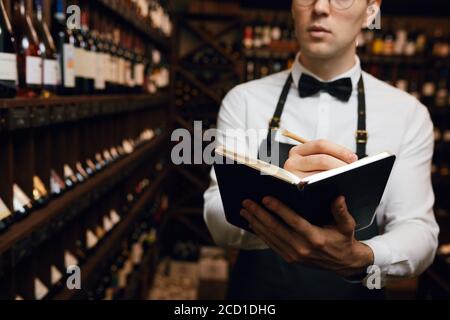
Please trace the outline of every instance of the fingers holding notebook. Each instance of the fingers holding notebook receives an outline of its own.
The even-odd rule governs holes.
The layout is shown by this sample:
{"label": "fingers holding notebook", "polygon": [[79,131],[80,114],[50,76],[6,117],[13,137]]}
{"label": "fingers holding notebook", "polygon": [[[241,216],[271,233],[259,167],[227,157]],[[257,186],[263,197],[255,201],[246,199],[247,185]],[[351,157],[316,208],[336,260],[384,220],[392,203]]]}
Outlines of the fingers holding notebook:
{"label": "fingers holding notebook", "polygon": [[354,152],[347,148],[338,144],[332,142],[328,140],[321,139],[312,141],[296,146],[292,148],[289,154],[290,157],[296,155],[305,156],[309,156],[314,155],[323,154],[331,156],[348,164],[358,160],[358,158]]}

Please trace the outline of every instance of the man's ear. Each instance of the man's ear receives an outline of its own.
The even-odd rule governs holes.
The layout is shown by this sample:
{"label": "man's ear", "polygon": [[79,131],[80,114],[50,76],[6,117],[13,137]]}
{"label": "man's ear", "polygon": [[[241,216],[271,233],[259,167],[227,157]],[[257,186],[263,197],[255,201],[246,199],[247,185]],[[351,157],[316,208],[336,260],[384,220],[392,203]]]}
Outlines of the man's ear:
{"label": "man's ear", "polygon": [[364,22],[362,27],[363,29],[369,27],[373,22],[377,16],[380,10],[380,7],[382,0],[369,0],[366,13],[366,18]]}

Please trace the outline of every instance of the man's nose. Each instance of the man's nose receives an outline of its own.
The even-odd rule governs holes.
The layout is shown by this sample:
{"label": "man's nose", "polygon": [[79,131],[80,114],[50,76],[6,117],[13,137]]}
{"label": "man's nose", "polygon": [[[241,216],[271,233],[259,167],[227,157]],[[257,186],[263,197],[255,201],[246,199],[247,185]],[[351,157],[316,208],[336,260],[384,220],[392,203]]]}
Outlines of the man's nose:
{"label": "man's nose", "polygon": [[316,0],[313,6],[314,13],[317,15],[329,15],[330,13],[330,0]]}

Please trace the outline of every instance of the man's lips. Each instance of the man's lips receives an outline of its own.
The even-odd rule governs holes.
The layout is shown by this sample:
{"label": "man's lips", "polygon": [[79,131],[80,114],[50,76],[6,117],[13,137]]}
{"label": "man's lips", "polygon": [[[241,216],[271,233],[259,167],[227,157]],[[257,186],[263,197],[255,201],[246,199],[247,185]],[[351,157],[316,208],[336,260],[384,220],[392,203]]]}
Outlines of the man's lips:
{"label": "man's lips", "polygon": [[310,32],[318,32],[331,33],[331,31],[321,26],[312,26],[307,29],[309,33]]}

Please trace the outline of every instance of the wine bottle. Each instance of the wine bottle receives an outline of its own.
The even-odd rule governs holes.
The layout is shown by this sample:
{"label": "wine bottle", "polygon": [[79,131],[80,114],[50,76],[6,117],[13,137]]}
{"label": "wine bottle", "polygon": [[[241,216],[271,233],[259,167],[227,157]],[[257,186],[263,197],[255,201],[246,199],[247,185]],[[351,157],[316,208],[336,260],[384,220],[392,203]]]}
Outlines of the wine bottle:
{"label": "wine bottle", "polygon": [[401,28],[397,29],[396,34],[396,38],[394,46],[394,51],[395,55],[400,56],[404,54],[404,53],[408,38],[408,34],[406,30],[407,29]]}
{"label": "wine bottle", "polygon": [[[111,32],[106,32],[106,46],[109,50],[109,67],[110,69],[108,73],[109,77],[106,81],[106,93],[111,94],[117,93],[118,88],[118,66],[117,47],[114,42]],[[109,23],[107,28],[110,26]]]}
{"label": "wine bottle", "polygon": [[114,30],[114,38],[115,44],[117,48],[116,58],[117,60],[117,81],[118,85],[117,88],[117,93],[125,93],[126,91],[125,81],[126,69],[126,65],[125,52],[121,44],[121,42],[123,39],[120,29],[117,26]]}
{"label": "wine bottle", "polygon": [[35,201],[38,206],[43,206],[48,200],[48,192],[44,184],[41,179],[37,176],[33,176],[33,197]]}
{"label": "wine bottle", "polygon": [[247,24],[244,29],[243,45],[246,50],[252,49],[253,45],[253,27],[251,24]]}
{"label": "wine bottle", "polygon": [[31,200],[30,199],[20,187],[16,184],[14,184],[13,187],[13,205],[15,213],[14,212],[14,217],[16,220],[20,220],[26,217],[32,212],[33,208],[33,204]]}
{"label": "wine bottle", "polygon": [[374,39],[372,45],[372,54],[375,55],[379,55],[383,53],[384,43],[383,39],[383,35],[381,32],[377,31],[375,34]]}
{"label": "wine bottle", "polygon": [[98,165],[94,164],[94,162],[90,159],[89,158],[86,162],[87,166],[86,170],[89,175],[93,175],[94,174],[102,168]]}
{"label": "wine bottle", "polygon": [[95,155],[96,167],[99,166],[101,170],[102,169],[107,165],[106,161],[103,159],[100,153],[96,153]]}
{"label": "wine bottle", "polygon": [[445,57],[445,51],[443,55],[443,51],[445,44],[443,30],[442,28],[436,28],[434,34],[432,48],[432,52],[433,56],[438,57]]}
{"label": "wine bottle", "polygon": [[263,35],[264,23],[261,16],[259,15],[258,15],[255,22],[253,32],[253,46],[255,49],[259,49],[262,48],[263,44]]}
{"label": "wine bottle", "polygon": [[106,233],[106,232],[103,226],[101,225],[97,225],[94,230],[95,234],[99,241],[101,241],[104,237]]}
{"label": "wine bottle", "polygon": [[83,180],[87,179],[89,178],[89,174],[85,168],[84,168],[80,162],[77,162],[76,164],[76,168],[77,172],[81,175]]}
{"label": "wine bottle", "polygon": [[[95,57],[95,67],[94,90],[94,94],[101,94],[105,92],[106,88],[106,78],[105,76],[107,72],[107,64],[109,60],[106,49],[103,39],[98,31],[98,28],[94,28],[91,33],[95,49],[96,47],[96,52],[94,53]],[[93,21],[95,21],[99,18],[95,15]],[[93,25],[96,26],[95,22]]]}
{"label": "wine bottle", "polygon": [[409,87],[408,92],[413,96],[419,100],[421,99],[421,92],[418,77],[419,74],[417,69],[412,69],[411,71],[410,69],[410,74],[409,79],[410,79],[409,83]]}
{"label": "wine bottle", "polygon": [[129,37],[126,35],[124,35],[123,43],[124,43],[123,51],[124,63],[124,80],[123,78],[124,93],[130,93],[131,86],[132,80],[133,82],[132,75],[132,68],[131,70],[132,62],[132,55],[129,49]]}
{"label": "wine bottle", "polygon": [[407,42],[405,46],[404,53],[407,56],[413,56],[416,54],[417,50],[417,36],[418,36],[417,32],[415,32],[413,31],[408,34]]}
{"label": "wine bottle", "polygon": [[[75,94],[84,94],[88,89],[88,63],[88,56],[87,58],[88,45],[86,40],[83,34],[80,29],[74,29],[73,32],[75,40],[74,47],[74,59],[75,81]],[[74,5],[79,5],[79,1],[74,1]]]}
{"label": "wine bottle", "polygon": [[70,267],[77,266],[78,266],[79,262],[77,258],[76,258],[74,254],[68,250],[65,250],[64,255],[64,262],[66,269]]}
{"label": "wine bottle", "polygon": [[403,65],[400,65],[396,83],[395,84],[396,87],[406,92],[408,91],[409,85],[407,76],[406,71],[407,67]]}
{"label": "wine bottle", "polygon": [[88,252],[88,254],[95,248],[99,240],[93,231],[89,229],[87,229],[86,232],[86,244]]}
{"label": "wine bottle", "polygon": [[75,39],[73,31],[66,26],[66,15],[64,5],[64,0],[57,0],[53,2],[54,8],[54,13],[52,27],[52,31],[53,37],[56,43],[59,65],[60,77],[59,75],[60,85],[58,88],[58,94],[65,95],[71,95],[75,93],[76,84],[75,79],[76,70],[75,69]]}
{"label": "wine bottle", "polygon": [[268,21],[264,21],[264,22],[262,34],[262,46],[265,47],[269,47],[272,41],[272,27]]}
{"label": "wine bottle", "polygon": [[51,195],[56,197],[59,196],[65,191],[66,187],[66,186],[64,182],[60,176],[53,170],[51,170],[50,175],[50,189]]}
{"label": "wine bottle", "polygon": [[110,210],[110,212],[111,222],[112,222],[114,226],[120,222],[121,221],[121,217],[117,211],[117,210],[112,209],[114,210]]}
{"label": "wine bottle", "polygon": [[383,47],[382,54],[385,56],[392,56],[395,52],[395,46],[396,38],[395,34],[389,30],[385,33],[383,41]]}
{"label": "wine bottle", "polygon": [[66,187],[70,189],[70,188],[74,187],[74,185],[78,183],[77,178],[74,173],[68,164],[64,165],[64,175],[65,183]]}
{"label": "wine bottle", "polygon": [[84,61],[85,70],[84,74],[85,76],[85,80],[82,86],[82,94],[91,94],[94,92],[94,88],[96,75],[96,70],[97,48],[89,28],[89,9],[87,1],[82,1],[81,23],[81,27],[80,34],[84,41],[85,46],[84,47],[85,52],[84,53],[85,63]]}
{"label": "wine bottle", "polygon": [[17,64],[16,47],[15,38],[13,37],[12,28],[7,13],[3,4],[3,0],[0,0],[0,98],[11,98],[17,95]]}
{"label": "wine bottle", "polygon": [[144,59],[144,55],[142,47],[142,45],[140,45],[137,50],[136,55],[136,63],[134,66],[134,74],[135,82],[134,93],[142,93],[144,88],[145,63]]}
{"label": "wine bottle", "polygon": [[104,78],[104,89],[101,91],[104,93],[108,93],[109,88],[112,80],[112,67],[111,63],[112,59],[111,54],[111,45],[108,39],[108,37],[106,33],[99,33],[99,38],[102,44],[103,50],[102,58],[103,62]]}
{"label": "wine bottle", "polygon": [[39,40],[36,32],[32,24],[31,19],[26,10],[25,0],[14,1],[14,9],[13,20],[16,43],[17,43],[18,67],[18,95],[25,97],[36,97],[40,95],[42,88],[42,64],[41,53],[39,47]]}
{"label": "wine bottle", "polygon": [[103,228],[105,231],[107,233],[112,230],[114,226],[109,215],[110,214],[106,214],[103,218]]}
{"label": "wine bottle", "polygon": [[13,217],[11,212],[1,198],[0,199],[0,234],[4,232],[9,228],[13,221]]}
{"label": "wine bottle", "polygon": [[416,44],[416,54],[420,55],[424,55],[426,52],[428,40],[426,32],[422,30],[420,30],[417,35]]}
{"label": "wine bottle", "polygon": [[43,61],[43,78],[42,80],[43,84],[42,97],[47,98],[55,94],[60,81],[59,67],[57,57],[56,47],[46,22],[45,21],[43,15],[43,0],[34,0],[35,12],[33,21],[38,37],[40,50]]}
{"label": "wine bottle", "polygon": [[426,72],[426,74],[422,89],[422,100],[423,104],[430,108],[433,107],[434,99],[435,101],[436,87],[436,83],[434,75],[434,70],[429,68]]}
{"label": "wine bottle", "polygon": [[449,81],[448,83],[449,72],[447,68],[442,68],[440,72],[440,75],[436,94],[435,101],[435,106],[441,108],[443,108],[447,106],[449,94],[448,89]]}
{"label": "wine bottle", "polygon": [[113,162],[114,160],[111,155],[107,149],[106,148],[103,152],[103,159],[105,159],[106,165],[107,165]]}
{"label": "wine bottle", "polygon": [[34,280],[34,298],[37,300],[41,300],[45,298],[49,292],[49,290],[47,286],[37,277]]}
{"label": "wine bottle", "polygon": [[52,288],[60,288],[62,285],[61,281],[62,279],[62,274],[58,268],[54,265],[51,265],[50,271],[51,275],[51,282]]}

